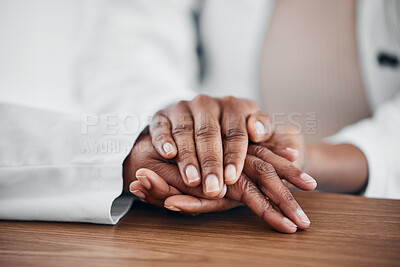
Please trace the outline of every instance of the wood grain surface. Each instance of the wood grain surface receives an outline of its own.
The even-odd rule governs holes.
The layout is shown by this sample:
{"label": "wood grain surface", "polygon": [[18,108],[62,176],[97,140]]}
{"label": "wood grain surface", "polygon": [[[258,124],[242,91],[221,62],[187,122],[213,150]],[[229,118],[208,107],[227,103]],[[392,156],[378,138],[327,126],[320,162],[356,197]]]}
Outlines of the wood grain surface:
{"label": "wood grain surface", "polygon": [[128,215],[117,226],[109,226],[89,224],[33,222],[0,221],[0,266],[111,266],[118,265],[141,266],[244,266],[282,266],[334,266],[400,266],[400,200],[391,200],[369,199],[357,196],[319,193],[298,193],[294,195],[309,216],[312,222],[310,229],[292,234],[281,234],[272,230],[246,207],[239,208],[218,214],[207,214],[194,217],[186,216],[156,208],[144,203],[136,202]]}

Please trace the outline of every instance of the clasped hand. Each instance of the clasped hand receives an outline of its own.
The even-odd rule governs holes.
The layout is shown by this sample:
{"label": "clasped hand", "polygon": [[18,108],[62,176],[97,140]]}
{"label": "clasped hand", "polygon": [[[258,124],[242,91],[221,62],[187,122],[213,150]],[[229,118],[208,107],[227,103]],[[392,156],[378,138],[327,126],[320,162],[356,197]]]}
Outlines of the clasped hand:
{"label": "clasped hand", "polygon": [[152,204],[188,214],[222,211],[244,204],[276,230],[286,233],[295,233],[297,228],[304,229],[309,227],[310,221],[293,196],[288,187],[292,185],[307,191],[313,190],[317,185],[315,180],[301,170],[304,166],[303,138],[296,128],[287,126],[273,129],[270,117],[260,111],[258,106],[255,102],[232,97],[216,98],[201,95],[190,101],[182,101],[156,113],[150,126],[140,135],[131,152],[124,162],[123,171],[125,187],[138,197]]}

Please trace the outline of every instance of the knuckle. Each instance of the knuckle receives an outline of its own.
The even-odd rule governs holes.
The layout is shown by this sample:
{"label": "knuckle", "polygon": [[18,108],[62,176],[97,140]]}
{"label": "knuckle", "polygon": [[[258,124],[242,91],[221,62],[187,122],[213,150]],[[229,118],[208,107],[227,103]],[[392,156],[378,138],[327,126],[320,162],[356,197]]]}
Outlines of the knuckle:
{"label": "knuckle", "polygon": [[187,106],[188,101],[184,100],[181,100],[175,105],[179,107],[183,107]]}
{"label": "knuckle", "polygon": [[258,193],[259,190],[258,190],[257,186],[253,183],[247,180],[244,183],[244,184],[243,188],[244,192],[251,194]]}
{"label": "knuckle", "polygon": [[242,157],[239,151],[225,151],[224,154],[224,160],[226,164],[233,163],[234,163],[240,160]]}
{"label": "knuckle", "polygon": [[155,129],[157,130],[161,128],[168,128],[169,123],[168,119],[164,116],[163,111],[158,111],[154,116],[151,122],[151,126]]}
{"label": "knuckle", "polygon": [[258,190],[255,184],[246,179],[240,179],[238,184],[241,193],[240,202],[245,203],[247,202],[248,196],[253,195],[251,194],[257,193]]}
{"label": "knuckle", "polygon": [[201,164],[203,168],[211,168],[220,165],[221,161],[219,157],[215,155],[207,155],[202,159]]}
{"label": "knuckle", "polygon": [[183,123],[180,123],[175,126],[174,127],[172,131],[172,135],[175,136],[179,136],[177,137],[184,135],[192,134],[193,130],[193,123],[187,122]]}
{"label": "knuckle", "polygon": [[163,117],[164,115],[164,110],[160,110],[156,112],[153,118],[159,117]]}
{"label": "knuckle", "polygon": [[274,172],[274,168],[271,164],[258,159],[256,160],[254,160],[252,164],[253,166],[254,171],[258,174],[265,176],[269,176]]}
{"label": "knuckle", "polygon": [[165,120],[159,120],[155,122],[154,121],[153,125],[156,130],[161,130],[169,127],[167,126],[169,125],[167,121]]}
{"label": "knuckle", "polygon": [[196,136],[199,138],[205,138],[207,139],[212,137],[219,136],[220,130],[218,126],[212,123],[206,123],[204,124],[203,124],[198,128],[196,132]]}
{"label": "knuckle", "polygon": [[294,201],[294,198],[290,191],[286,188],[282,188],[280,193],[282,201],[286,202],[290,202]]}
{"label": "knuckle", "polygon": [[247,133],[245,130],[237,128],[230,128],[232,129],[228,129],[223,132],[223,137],[224,139],[229,141],[234,140],[247,140]]}
{"label": "knuckle", "polygon": [[194,150],[190,149],[192,148],[186,147],[179,147],[178,152],[178,156],[179,160],[186,160],[190,159],[194,157]]}
{"label": "knuckle", "polygon": [[277,191],[277,194],[278,192],[277,198],[275,202],[276,205],[281,208],[283,204],[287,204],[294,201],[294,198],[290,191],[286,188],[282,188]]}
{"label": "knuckle", "polygon": [[239,185],[240,187],[240,191],[241,191],[243,195],[242,196],[243,200],[242,198],[243,201],[248,195],[257,194],[259,193],[259,191],[257,187],[254,183],[247,179],[242,179],[238,180],[240,181]]}
{"label": "knuckle", "polygon": [[[260,192],[255,184],[249,181],[246,181],[242,183],[241,190],[240,202],[244,203],[248,205],[250,204],[255,207],[255,210],[262,210],[261,214],[260,214],[263,219],[265,215],[266,215],[270,213],[273,209],[270,203]],[[258,201],[254,202],[255,199],[258,199]]]}
{"label": "knuckle", "polygon": [[203,94],[199,94],[199,95],[195,97],[192,101],[194,103],[199,103],[199,104],[203,103],[207,103],[210,99],[211,97],[208,96]]}
{"label": "knuckle", "polygon": [[232,104],[239,100],[239,99],[233,96],[225,96],[227,97],[223,97],[222,100],[224,103],[228,104]]}
{"label": "knuckle", "polygon": [[159,134],[154,137],[154,141],[158,143],[161,143],[169,139],[169,135],[166,133],[161,133]]}

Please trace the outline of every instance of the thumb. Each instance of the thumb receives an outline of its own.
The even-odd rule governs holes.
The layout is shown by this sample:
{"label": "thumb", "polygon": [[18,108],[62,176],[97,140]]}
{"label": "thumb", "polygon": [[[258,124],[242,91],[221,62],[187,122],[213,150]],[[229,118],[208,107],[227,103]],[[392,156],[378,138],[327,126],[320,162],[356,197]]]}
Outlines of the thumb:
{"label": "thumb", "polygon": [[274,132],[274,128],[272,120],[270,116],[260,111],[250,115],[247,120],[247,129],[249,137],[252,142],[258,143],[268,141],[272,136]]}

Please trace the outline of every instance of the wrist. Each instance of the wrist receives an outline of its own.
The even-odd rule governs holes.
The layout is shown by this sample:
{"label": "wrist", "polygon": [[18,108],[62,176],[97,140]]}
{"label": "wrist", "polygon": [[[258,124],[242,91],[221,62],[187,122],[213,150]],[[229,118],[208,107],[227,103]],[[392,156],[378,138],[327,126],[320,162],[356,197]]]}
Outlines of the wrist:
{"label": "wrist", "polygon": [[328,191],[352,193],[361,191],[364,187],[367,181],[368,173],[368,167],[366,159],[361,150],[350,144],[334,144],[320,143],[318,144],[307,144],[305,149],[306,151],[305,156],[306,158],[305,171],[317,180],[319,187],[319,189]]}

